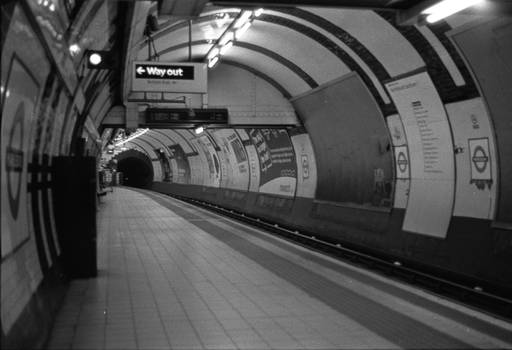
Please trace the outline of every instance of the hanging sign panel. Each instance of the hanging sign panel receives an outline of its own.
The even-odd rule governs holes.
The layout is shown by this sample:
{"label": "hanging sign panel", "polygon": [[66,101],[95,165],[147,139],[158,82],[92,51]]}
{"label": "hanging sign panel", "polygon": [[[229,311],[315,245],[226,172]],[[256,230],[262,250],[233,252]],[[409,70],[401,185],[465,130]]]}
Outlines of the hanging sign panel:
{"label": "hanging sign panel", "polygon": [[134,61],[132,68],[132,91],[141,92],[165,92],[188,93],[207,93],[207,68],[205,63],[167,63],[147,61]]}
{"label": "hanging sign panel", "polygon": [[163,127],[175,124],[199,123],[204,124],[228,124],[228,109],[188,109],[184,108],[180,109],[160,108],[148,108],[145,112],[145,124],[152,126],[158,125]]}
{"label": "hanging sign panel", "polygon": [[449,122],[442,102],[432,81],[427,72],[421,72],[387,83],[386,87],[396,106],[403,123],[406,138],[408,142],[409,160],[406,151],[397,147],[396,151],[397,163],[397,173],[405,175],[409,170],[411,179],[409,196],[402,230],[444,238],[447,232],[453,210],[455,186],[455,170],[453,144]]}

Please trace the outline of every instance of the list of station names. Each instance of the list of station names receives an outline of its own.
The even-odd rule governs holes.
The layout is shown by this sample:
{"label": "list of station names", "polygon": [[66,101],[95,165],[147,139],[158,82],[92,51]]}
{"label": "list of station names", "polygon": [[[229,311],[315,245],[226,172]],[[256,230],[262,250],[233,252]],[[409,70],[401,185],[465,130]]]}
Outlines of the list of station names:
{"label": "list of station names", "polygon": [[429,121],[431,117],[428,110],[421,101],[412,101],[412,107],[413,115],[417,124],[422,147],[424,170],[423,168],[424,173],[442,173],[440,161],[440,148],[439,143],[440,139],[436,134]]}
{"label": "list of station names", "polygon": [[436,89],[427,72],[419,72],[391,82],[387,83],[386,87],[396,107],[403,124],[410,156],[410,166],[411,174],[407,205],[402,230],[440,237],[445,237],[451,218],[454,199],[454,187],[455,167],[453,153],[453,142],[447,115],[442,102]]}

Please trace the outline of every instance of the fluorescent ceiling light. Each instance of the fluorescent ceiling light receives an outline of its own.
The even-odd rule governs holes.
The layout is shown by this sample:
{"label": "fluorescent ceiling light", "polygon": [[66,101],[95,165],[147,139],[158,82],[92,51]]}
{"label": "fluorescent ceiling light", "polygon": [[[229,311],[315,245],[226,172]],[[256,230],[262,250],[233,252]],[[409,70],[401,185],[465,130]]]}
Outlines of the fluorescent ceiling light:
{"label": "fluorescent ceiling light", "polygon": [[251,25],[251,22],[248,22],[243,25],[245,26],[243,26],[236,31],[235,35],[237,40],[239,40],[242,36],[247,30]]}
{"label": "fluorescent ceiling light", "polygon": [[430,23],[434,23],[449,16],[454,14],[467,8],[483,2],[485,0],[444,0],[432,6],[421,12],[427,15],[426,21]]}
{"label": "fluorescent ceiling light", "polygon": [[208,68],[212,68],[217,64],[219,60],[219,56],[217,56],[213,57],[213,58],[209,60],[208,64]]}
{"label": "fluorescent ceiling light", "polygon": [[136,138],[137,138],[142,135],[149,131],[149,128],[145,129],[143,129],[140,131],[133,134],[127,138],[113,145],[116,147],[119,146]]}
{"label": "fluorescent ceiling light", "polygon": [[258,17],[263,13],[264,9],[262,8],[257,9],[254,13],[255,17]]}
{"label": "fluorescent ceiling light", "polygon": [[233,46],[233,41],[230,41],[225,44],[225,45],[220,48],[220,53],[221,55],[225,55],[229,49]]}
{"label": "fluorescent ceiling light", "polygon": [[204,132],[204,128],[201,126],[197,127],[194,131],[196,132],[194,133],[198,135]]}
{"label": "fluorescent ceiling light", "polygon": [[223,36],[220,38],[219,43],[221,46],[226,44],[228,42],[234,39],[234,33],[230,31],[231,32],[228,32]]}
{"label": "fluorescent ceiling light", "polygon": [[207,56],[207,57],[209,60],[218,55],[219,53],[219,48],[215,47],[216,48],[213,48]]}
{"label": "fluorescent ceiling light", "polygon": [[249,19],[252,15],[252,11],[244,11],[240,17],[237,20],[234,26],[234,28],[239,28],[243,26]]}

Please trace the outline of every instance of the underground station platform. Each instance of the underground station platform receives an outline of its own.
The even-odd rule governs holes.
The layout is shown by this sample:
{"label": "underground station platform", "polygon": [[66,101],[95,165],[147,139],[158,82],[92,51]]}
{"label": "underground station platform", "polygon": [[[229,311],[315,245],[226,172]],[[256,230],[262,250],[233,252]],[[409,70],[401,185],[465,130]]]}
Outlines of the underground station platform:
{"label": "underground station platform", "polygon": [[512,325],[508,322],[413,286],[287,241],[264,230],[155,192],[123,187],[117,187],[101,201],[98,223],[98,278],[72,281],[56,320],[47,345],[49,349],[401,349],[459,349],[480,348],[487,349],[508,348],[512,347]]}
{"label": "underground station platform", "polygon": [[190,349],[512,349],[512,0],[0,0],[0,239],[0,346],[1,350],[48,349],[117,350]]}

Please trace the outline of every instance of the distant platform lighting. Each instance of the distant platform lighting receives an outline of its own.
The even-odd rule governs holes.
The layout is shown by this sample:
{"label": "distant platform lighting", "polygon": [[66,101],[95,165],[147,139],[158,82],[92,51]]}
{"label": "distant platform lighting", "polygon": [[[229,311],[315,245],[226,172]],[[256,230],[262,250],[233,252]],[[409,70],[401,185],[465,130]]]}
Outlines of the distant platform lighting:
{"label": "distant platform lighting", "polygon": [[253,13],[252,11],[244,11],[240,17],[237,20],[234,26],[234,28],[239,28],[243,26],[249,20]]}
{"label": "distant platform lighting", "polygon": [[86,50],[86,54],[87,66],[90,69],[103,69],[114,70],[118,68],[116,61],[115,54],[114,52],[105,50]]}
{"label": "distant platform lighting", "polygon": [[434,23],[447,17],[463,10],[467,8],[484,2],[484,0],[444,0],[422,11],[422,14],[427,15],[426,20],[429,23]]}
{"label": "distant platform lighting", "polygon": [[234,39],[234,34],[233,32],[229,32],[222,36],[222,37],[219,41],[219,45],[224,45],[228,42]]}
{"label": "distant platform lighting", "polygon": [[102,56],[98,53],[92,53],[89,57],[89,62],[93,65],[99,65],[102,61]]}
{"label": "distant platform lighting", "polygon": [[196,135],[199,135],[203,133],[204,131],[204,127],[200,126],[198,127],[194,130]]}
{"label": "distant platform lighting", "polygon": [[75,43],[76,44],[73,44],[69,46],[69,50],[71,54],[72,55],[74,56],[78,54],[80,51],[81,50],[79,45]]}
{"label": "distant platform lighting", "polygon": [[213,68],[217,64],[219,60],[219,56],[217,56],[213,57],[213,58],[209,60],[208,64],[208,68]]}
{"label": "distant platform lighting", "polygon": [[264,9],[262,8],[257,9],[254,13],[254,16],[257,17],[259,17],[264,11]]}
{"label": "distant platform lighting", "polygon": [[238,41],[249,28],[251,26],[251,22],[247,22],[240,28],[236,31],[235,36]]}
{"label": "distant platform lighting", "polygon": [[207,57],[209,59],[211,59],[219,54],[219,48],[215,47],[216,48],[213,48],[210,52]]}
{"label": "distant platform lighting", "polygon": [[220,53],[221,55],[225,55],[233,45],[233,41],[230,41],[225,44],[225,45],[220,48]]}

